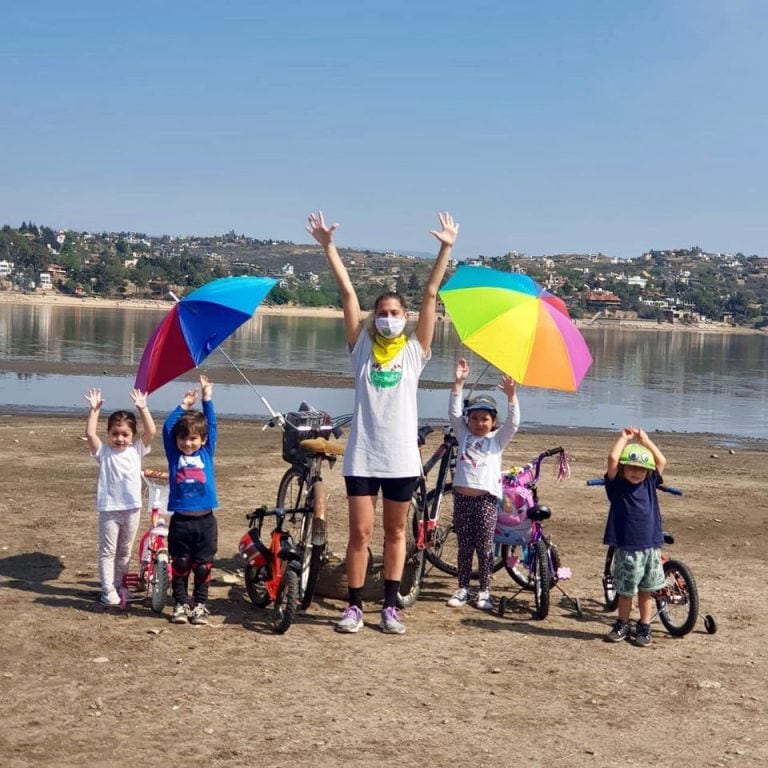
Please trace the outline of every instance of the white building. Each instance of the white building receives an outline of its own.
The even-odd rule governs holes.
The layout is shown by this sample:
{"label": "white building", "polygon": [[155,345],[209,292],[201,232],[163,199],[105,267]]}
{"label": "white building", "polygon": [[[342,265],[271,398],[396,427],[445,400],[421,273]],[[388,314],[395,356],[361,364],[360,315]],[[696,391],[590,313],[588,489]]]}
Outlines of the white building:
{"label": "white building", "polygon": [[40,274],[40,281],[39,286],[41,290],[51,289],[52,287],[51,274],[44,272]]}
{"label": "white building", "polygon": [[0,278],[9,277],[13,272],[14,264],[6,260],[0,260]]}

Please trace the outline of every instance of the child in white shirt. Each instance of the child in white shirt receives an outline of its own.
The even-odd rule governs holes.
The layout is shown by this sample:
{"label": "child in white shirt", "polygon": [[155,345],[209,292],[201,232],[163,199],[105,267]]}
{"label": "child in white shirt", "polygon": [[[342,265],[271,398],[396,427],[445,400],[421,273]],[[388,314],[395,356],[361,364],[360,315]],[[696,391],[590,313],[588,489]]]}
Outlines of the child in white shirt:
{"label": "child in white shirt", "polygon": [[501,480],[502,457],[504,449],[518,429],[520,414],[515,381],[505,375],[498,386],[508,398],[508,416],[501,428],[497,427],[497,407],[494,398],[487,396],[475,397],[463,404],[462,399],[464,383],[469,374],[469,366],[464,358],[457,361],[454,384],[449,399],[449,418],[458,442],[458,456],[453,486],[454,496],[454,526],[458,541],[458,590],[448,601],[449,607],[460,607],[468,603],[473,553],[477,553],[480,588],[475,605],[482,610],[491,610],[493,606],[490,593],[493,558],[493,538],[499,501],[502,497]]}

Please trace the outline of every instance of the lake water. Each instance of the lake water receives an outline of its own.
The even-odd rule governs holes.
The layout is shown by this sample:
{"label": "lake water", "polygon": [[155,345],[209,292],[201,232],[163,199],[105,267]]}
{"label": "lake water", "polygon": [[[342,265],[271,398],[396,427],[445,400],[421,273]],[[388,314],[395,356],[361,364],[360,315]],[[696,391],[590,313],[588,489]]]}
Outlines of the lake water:
{"label": "lake water", "polygon": [[[765,439],[768,435],[768,336],[679,333],[588,328],[583,331],[595,361],[577,393],[570,394],[525,387],[520,392],[523,423],[540,426],[618,428],[631,423],[653,430],[712,433]],[[6,410],[25,409],[52,412],[84,412],[83,392],[94,385],[102,388],[108,408],[130,407],[128,395],[134,377],[15,373],[12,361],[100,365],[108,372],[110,365],[137,366],[145,344],[163,311],[0,304],[0,350],[6,371],[0,372],[0,401]],[[344,351],[344,333],[341,319],[257,315],[224,344],[225,351],[240,367],[351,373]],[[277,411],[294,410],[302,398],[334,414],[351,410],[352,390],[262,386],[255,387]],[[466,355],[476,376],[486,364],[466,352],[449,323],[438,324],[432,358],[423,375],[424,380],[451,381],[457,356]],[[267,410],[250,386],[216,384],[216,403],[220,414],[261,419]],[[424,390],[419,393],[420,416],[425,419],[445,420],[448,390]],[[159,415],[175,406],[185,385],[172,382],[151,395],[152,407]],[[493,384],[499,375],[491,369],[481,381]],[[216,368],[226,364],[220,356]]]}

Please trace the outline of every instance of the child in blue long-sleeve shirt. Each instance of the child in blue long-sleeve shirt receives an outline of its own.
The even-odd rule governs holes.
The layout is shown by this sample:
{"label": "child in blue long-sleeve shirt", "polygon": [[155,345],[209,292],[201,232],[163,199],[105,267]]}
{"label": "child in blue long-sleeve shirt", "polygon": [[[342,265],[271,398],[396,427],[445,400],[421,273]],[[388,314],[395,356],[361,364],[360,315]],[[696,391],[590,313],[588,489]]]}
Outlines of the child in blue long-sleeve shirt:
{"label": "child in blue long-sleeve shirt", "polygon": [[[206,604],[212,564],[217,548],[217,522],[213,512],[218,505],[214,471],[214,458],[217,436],[217,424],[212,399],[213,386],[206,375],[201,375],[202,412],[193,408],[198,398],[197,390],[188,390],[177,408],[168,415],[163,427],[163,441],[169,467],[169,496],[168,509],[173,513],[170,520],[168,544],[172,567],[172,590],[174,605],[171,621],[177,623],[207,624],[209,611]],[[190,572],[194,578],[192,606],[188,605],[188,584]]]}

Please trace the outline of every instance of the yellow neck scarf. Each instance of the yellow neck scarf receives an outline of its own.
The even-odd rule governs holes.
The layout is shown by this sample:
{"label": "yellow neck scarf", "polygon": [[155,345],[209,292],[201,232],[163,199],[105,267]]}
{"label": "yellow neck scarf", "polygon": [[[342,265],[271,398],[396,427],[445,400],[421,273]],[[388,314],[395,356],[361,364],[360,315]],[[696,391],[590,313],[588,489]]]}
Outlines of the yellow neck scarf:
{"label": "yellow neck scarf", "polygon": [[373,341],[373,356],[374,360],[378,365],[383,366],[391,362],[405,346],[407,342],[407,336],[403,334],[391,339],[386,338],[376,332]]}

